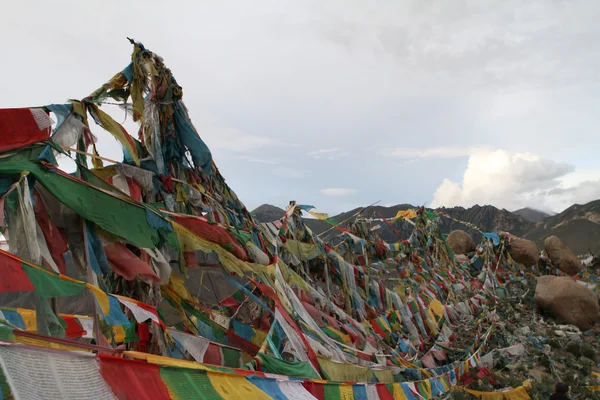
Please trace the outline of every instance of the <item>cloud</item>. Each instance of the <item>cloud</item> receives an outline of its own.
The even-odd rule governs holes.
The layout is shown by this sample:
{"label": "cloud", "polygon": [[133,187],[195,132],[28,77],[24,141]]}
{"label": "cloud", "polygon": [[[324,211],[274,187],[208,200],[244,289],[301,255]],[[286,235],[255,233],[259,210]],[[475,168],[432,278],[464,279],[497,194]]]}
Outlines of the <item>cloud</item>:
{"label": "cloud", "polygon": [[274,140],[267,137],[257,136],[236,128],[230,126],[224,121],[212,116],[202,115],[204,116],[194,118],[193,122],[200,135],[211,149],[221,149],[239,152],[248,152],[260,149],[267,146],[274,144]]}
{"label": "cloud", "polygon": [[441,185],[436,189],[430,207],[451,206],[460,206],[469,207],[477,204],[482,205],[489,204],[509,209],[515,209],[527,206],[552,211],[560,211],[575,202],[584,203],[600,197],[600,181],[577,181],[577,172],[573,165],[542,158],[532,153],[514,153],[503,150],[474,150],[470,153],[467,167],[460,183],[445,178]]}
{"label": "cloud", "polygon": [[347,151],[343,151],[339,148],[320,148],[319,150],[313,151],[307,153],[308,156],[312,156],[313,158],[318,159],[325,158],[331,160],[337,159],[339,157],[346,157],[351,154]]}
{"label": "cloud", "polygon": [[237,159],[238,159],[249,162],[261,164],[276,165],[277,163],[278,162],[272,160],[259,158],[260,157],[248,156],[244,156],[238,156]]}
{"label": "cloud", "polygon": [[277,176],[284,178],[296,179],[300,179],[305,178],[313,174],[310,171],[302,169],[291,168],[289,167],[281,166],[275,168],[272,172]]}
{"label": "cloud", "polygon": [[321,147],[321,149],[307,153],[307,155],[312,156],[316,156],[329,153],[334,153],[339,151],[341,149],[337,148],[323,149]]}
{"label": "cloud", "polygon": [[388,156],[412,159],[435,158],[451,158],[468,156],[475,149],[470,147],[443,147],[421,148],[413,148],[400,147],[396,148],[388,149],[382,151],[382,154]]}
{"label": "cloud", "polygon": [[349,188],[325,188],[327,189],[322,189],[321,188],[320,193],[326,196],[337,197],[342,197],[347,196],[358,193],[359,191],[360,190]]}
{"label": "cloud", "polygon": [[[232,9],[222,2],[174,2],[170,10],[178,19],[161,19],[161,12],[140,0],[124,2],[87,2],[75,11],[67,2],[36,2],[36,13],[31,13],[26,2],[7,2],[6,15],[28,15],[28,30],[17,17],[0,23],[0,33],[12,39],[3,49],[9,62],[2,66],[6,76],[28,76],[27,80],[7,79],[0,81],[0,107],[19,107],[54,103],[69,98],[84,98],[130,62],[131,46],[124,38],[132,32],[151,50],[162,56],[182,87],[191,118],[227,180],[249,206],[268,202],[285,204],[289,197],[310,202],[310,196],[319,197],[320,206],[338,211],[381,198],[388,202],[421,204],[430,199],[444,178],[457,184],[460,203],[475,197],[465,193],[462,176],[473,149],[485,145],[511,152],[532,152],[541,157],[575,164],[576,171],[558,178],[559,184],[537,190],[555,190],[538,198],[556,208],[569,198],[583,198],[600,174],[581,179],[581,166],[596,161],[600,140],[596,97],[600,87],[600,53],[597,49],[599,3],[592,0],[552,1],[487,0],[427,1],[417,0],[372,2],[355,0],[246,2]],[[103,157],[121,160],[122,147],[108,134],[109,138],[99,137],[98,150]],[[323,187],[359,187],[354,182],[361,182],[361,193],[347,197],[326,197],[318,192]],[[111,19],[117,13],[139,17],[101,32],[85,28]],[[400,177],[407,190],[399,191],[397,185],[381,185],[381,175]],[[135,138],[139,127],[128,118],[124,125]],[[66,24],[79,35],[71,39],[62,27]],[[272,169],[283,164],[305,170]],[[39,59],[45,59],[44,74],[39,73]],[[383,156],[378,149],[395,148]],[[123,113],[113,116],[122,123]],[[93,60],[81,68],[81,60]],[[352,157],[341,157],[346,149]],[[159,20],[163,30],[154,29]]]}

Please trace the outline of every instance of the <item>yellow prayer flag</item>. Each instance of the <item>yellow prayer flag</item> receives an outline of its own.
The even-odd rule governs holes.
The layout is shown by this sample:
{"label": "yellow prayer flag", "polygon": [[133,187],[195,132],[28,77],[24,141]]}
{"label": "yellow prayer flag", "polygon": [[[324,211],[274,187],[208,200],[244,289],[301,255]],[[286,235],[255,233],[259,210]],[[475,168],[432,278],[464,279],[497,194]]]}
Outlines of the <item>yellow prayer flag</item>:
{"label": "yellow prayer flag", "polygon": [[170,276],[169,282],[169,286],[184,300],[189,300],[191,296],[189,292],[186,288],[184,279],[181,276],[174,272],[172,272]]}
{"label": "yellow prayer flag", "polygon": [[91,350],[82,347],[66,345],[60,344],[61,343],[50,342],[43,339],[33,338],[16,334],[15,337],[15,342],[33,346],[35,346],[56,349],[62,350],[77,351],[91,352]]}
{"label": "yellow prayer flag", "polygon": [[400,384],[398,383],[394,383],[393,386],[393,392],[394,400],[408,400]]}
{"label": "yellow prayer flag", "polygon": [[444,307],[442,303],[438,300],[437,299],[433,299],[429,305],[429,309],[435,313],[438,317],[442,317],[444,314]]}
{"label": "yellow prayer flag", "polygon": [[123,343],[126,337],[126,333],[123,327],[121,326],[112,326],[112,331],[114,335],[114,341],[117,343]]}
{"label": "yellow prayer flag", "polygon": [[88,283],[85,287],[91,291],[94,295],[104,315],[108,315],[110,310],[110,303],[107,294],[99,288],[95,286]]}
{"label": "yellow prayer flag", "polygon": [[315,217],[319,219],[324,220],[330,217],[329,216],[327,213],[319,213],[311,211],[309,211],[309,215],[310,214]]}
{"label": "yellow prayer flag", "polygon": [[416,218],[418,216],[417,215],[416,211],[412,209],[407,209],[409,210],[400,210],[392,220],[393,221],[395,221],[401,218],[410,219]]}
{"label": "yellow prayer flag", "polygon": [[26,326],[26,331],[33,332],[37,332],[36,315],[36,311],[34,310],[18,308],[16,310],[21,316]]}
{"label": "yellow prayer flag", "polygon": [[344,384],[340,384],[339,387],[340,396],[340,400],[354,400],[353,389],[352,385]]}
{"label": "yellow prayer flag", "polygon": [[225,399],[263,400],[272,399],[271,397],[247,380],[245,376],[212,372],[208,372],[207,374],[213,387],[219,395]]}

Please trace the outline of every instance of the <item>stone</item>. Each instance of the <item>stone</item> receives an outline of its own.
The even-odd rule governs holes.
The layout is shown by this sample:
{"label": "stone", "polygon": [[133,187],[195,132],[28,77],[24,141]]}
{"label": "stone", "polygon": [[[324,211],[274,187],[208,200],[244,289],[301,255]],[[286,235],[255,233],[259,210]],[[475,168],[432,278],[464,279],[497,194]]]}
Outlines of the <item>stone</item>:
{"label": "stone", "polygon": [[557,236],[550,236],[545,240],[544,249],[552,264],[567,274],[572,276],[575,275],[583,269],[583,267],[577,258],[566,245],[565,246]]}
{"label": "stone", "polygon": [[475,244],[472,238],[469,234],[464,231],[460,230],[453,230],[449,235],[447,239],[447,243],[455,254],[463,254],[468,253],[475,250]]}
{"label": "stone", "polygon": [[534,265],[538,262],[539,255],[539,251],[536,244],[532,241],[527,239],[523,239],[519,238],[514,240],[510,242],[510,246],[507,250],[514,261],[525,266],[526,267],[530,267]]}
{"label": "stone", "polygon": [[558,322],[574,325],[581,330],[585,331],[593,328],[599,317],[600,309],[597,295],[592,291],[578,284],[568,277],[546,276],[541,276],[537,278],[537,284],[534,299],[538,305]]}

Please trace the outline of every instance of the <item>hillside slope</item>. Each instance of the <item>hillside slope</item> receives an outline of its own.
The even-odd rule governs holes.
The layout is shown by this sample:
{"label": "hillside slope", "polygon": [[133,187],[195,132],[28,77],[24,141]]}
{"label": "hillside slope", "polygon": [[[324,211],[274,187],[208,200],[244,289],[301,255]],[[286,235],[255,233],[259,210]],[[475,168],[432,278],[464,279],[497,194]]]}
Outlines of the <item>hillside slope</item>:
{"label": "hillside slope", "polygon": [[548,236],[555,235],[559,237],[576,254],[582,254],[592,250],[595,253],[600,253],[600,199],[583,205],[573,205],[561,213],[547,218],[537,224],[534,228],[528,232],[523,236],[538,243],[538,246],[543,247],[543,242]]}
{"label": "hillside slope", "polygon": [[512,212],[512,213],[522,217],[526,220],[530,222],[536,223],[541,221],[551,216],[552,215],[538,210],[526,207]]}

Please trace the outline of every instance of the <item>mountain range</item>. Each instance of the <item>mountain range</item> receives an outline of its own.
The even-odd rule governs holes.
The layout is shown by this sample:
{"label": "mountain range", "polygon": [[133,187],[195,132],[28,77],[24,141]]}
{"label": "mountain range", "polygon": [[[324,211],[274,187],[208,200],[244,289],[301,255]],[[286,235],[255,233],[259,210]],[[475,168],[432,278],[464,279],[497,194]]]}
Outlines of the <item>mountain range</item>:
{"label": "mountain range", "polygon": [[[499,209],[490,205],[481,206],[477,205],[469,208],[457,207],[443,207],[438,210],[458,220],[468,222],[485,231],[495,232],[503,231],[532,240],[542,249],[544,240],[549,236],[556,235],[577,255],[589,252],[600,253],[600,199],[583,205],[576,204],[557,214],[553,215],[529,208],[525,208],[511,212],[505,209]],[[398,234],[404,239],[408,238],[412,230],[412,226],[404,220],[398,220],[392,224],[393,231],[385,223],[381,223],[378,231],[381,238],[389,243],[400,240]],[[383,218],[393,218],[399,211],[417,207],[409,204],[401,204],[389,207],[371,206],[361,211],[364,217]],[[336,240],[340,233],[324,221],[312,218],[304,218],[305,224],[314,232],[327,240]],[[260,222],[268,222],[280,219],[286,212],[282,209],[272,205],[264,204],[252,211],[253,216]],[[481,240],[481,233],[451,219],[442,217],[439,224],[441,232],[446,234],[456,229],[464,230],[471,234],[475,241]],[[358,213],[361,209],[357,208],[331,217],[338,223],[344,222]]]}

